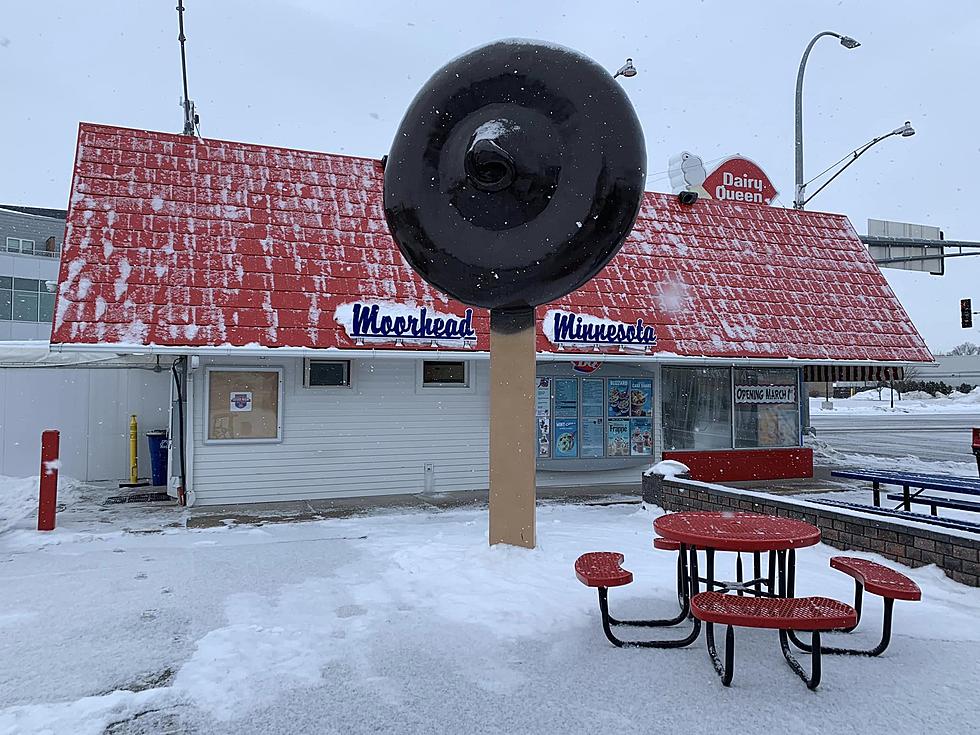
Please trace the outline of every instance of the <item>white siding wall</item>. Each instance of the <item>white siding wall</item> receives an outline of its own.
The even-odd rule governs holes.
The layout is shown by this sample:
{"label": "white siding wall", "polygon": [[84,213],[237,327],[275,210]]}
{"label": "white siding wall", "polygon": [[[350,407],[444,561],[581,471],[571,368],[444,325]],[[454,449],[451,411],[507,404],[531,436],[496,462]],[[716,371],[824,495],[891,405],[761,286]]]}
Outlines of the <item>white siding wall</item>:
{"label": "white siding wall", "polygon": [[[233,361],[215,358],[194,371],[192,503],[202,505],[406,493],[486,489],[488,485],[489,364],[486,360],[471,362],[474,389],[469,392],[451,389],[418,391],[416,360],[352,361],[353,388],[324,391],[302,387],[302,359]],[[205,366],[249,366],[282,367],[284,372],[283,439],[282,443],[233,445],[204,443]],[[538,485],[544,487],[629,483],[639,485],[641,467],[599,472],[538,472]],[[431,484],[427,487],[424,466],[433,464]]]}
{"label": "white siding wall", "polygon": [[[204,444],[203,398],[206,392],[204,362],[195,373],[193,487],[195,504],[206,504],[324,498],[363,495],[487,488],[488,404],[488,362],[471,363],[475,389],[470,392],[452,389],[416,391],[416,362],[412,360],[352,361],[352,389],[307,389],[302,386],[302,359],[251,361],[256,365],[284,368],[283,442],[276,444]],[[434,465],[432,488],[426,488],[423,468],[426,463]],[[207,363],[226,366],[250,364],[223,360]]]}
{"label": "white siding wall", "polygon": [[60,443],[63,475],[88,481],[128,479],[129,471],[129,416],[136,413],[140,431],[138,449],[140,477],[148,477],[150,473],[145,430],[167,427],[167,418],[170,372],[155,373],[149,370],[92,368],[0,368],[0,475],[21,477],[38,475],[40,460],[40,435],[43,430],[56,429],[61,432]]}

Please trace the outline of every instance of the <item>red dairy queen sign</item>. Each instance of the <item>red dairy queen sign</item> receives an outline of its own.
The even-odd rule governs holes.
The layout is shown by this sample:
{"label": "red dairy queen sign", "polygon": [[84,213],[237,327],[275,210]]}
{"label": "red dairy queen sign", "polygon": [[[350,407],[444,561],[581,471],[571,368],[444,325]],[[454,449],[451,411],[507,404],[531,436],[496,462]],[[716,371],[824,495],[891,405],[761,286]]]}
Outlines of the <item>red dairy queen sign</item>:
{"label": "red dairy queen sign", "polygon": [[767,175],[756,163],[742,156],[733,156],[725,159],[709,173],[700,157],[687,151],[672,157],[669,162],[669,173],[673,192],[691,191],[703,198],[770,205],[778,193]]}
{"label": "red dairy queen sign", "polygon": [[768,204],[775,198],[778,193],[765,173],[757,164],[746,158],[736,156],[723,161],[705,180],[703,186],[712,199]]}

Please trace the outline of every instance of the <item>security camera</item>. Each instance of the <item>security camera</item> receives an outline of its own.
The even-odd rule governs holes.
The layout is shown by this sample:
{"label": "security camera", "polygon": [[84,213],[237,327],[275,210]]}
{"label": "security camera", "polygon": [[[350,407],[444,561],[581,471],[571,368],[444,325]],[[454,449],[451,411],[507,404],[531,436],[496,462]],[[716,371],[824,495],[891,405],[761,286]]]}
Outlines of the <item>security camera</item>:
{"label": "security camera", "polygon": [[44,283],[46,290],[50,293],[56,292],[58,285],[58,281],[46,280]]}
{"label": "security camera", "polygon": [[678,200],[681,205],[691,206],[698,200],[698,193],[693,191],[683,191],[678,194]]}

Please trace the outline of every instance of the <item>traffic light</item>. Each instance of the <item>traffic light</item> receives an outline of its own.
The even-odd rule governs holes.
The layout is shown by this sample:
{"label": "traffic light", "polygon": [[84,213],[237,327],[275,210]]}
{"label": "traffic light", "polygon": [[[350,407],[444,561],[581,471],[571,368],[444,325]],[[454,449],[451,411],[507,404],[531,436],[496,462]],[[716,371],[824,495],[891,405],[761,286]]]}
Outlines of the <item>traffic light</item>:
{"label": "traffic light", "polygon": [[972,313],[972,308],[971,299],[960,299],[961,321],[961,328],[970,328],[973,326]]}

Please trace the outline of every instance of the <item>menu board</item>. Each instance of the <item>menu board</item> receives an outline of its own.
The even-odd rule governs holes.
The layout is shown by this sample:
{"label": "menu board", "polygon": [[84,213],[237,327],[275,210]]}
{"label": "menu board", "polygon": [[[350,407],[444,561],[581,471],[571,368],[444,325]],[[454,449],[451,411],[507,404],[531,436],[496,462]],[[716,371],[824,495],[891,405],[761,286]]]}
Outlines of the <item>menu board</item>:
{"label": "menu board", "polygon": [[582,379],[582,413],[583,417],[602,417],[604,414],[604,394],[603,385],[604,381],[600,379]]}
{"label": "menu board", "polygon": [[574,458],[578,456],[578,420],[574,419],[556,418],[554,422],[554,434],[555,438],[554,453],[554,458]]}
{"label": "menu board", "polygon": [[535,396],[538,456],[546,458],[551,456],[551,378],[544,377],[537,379]]}
{"label": "menu board", "polygon": [[604,456],[604,422],[602,416],[595,418],[589,417],[583,418],[582,425],[580,447],[580,456],[584,458],[596,458]]}
{"label": "menu board", "polygon": [[630,454],[633,456],[647,456],[652,454],[652,428],[650,419],[632,419],[630,422]]}
{"label": "menu board", "polygon": [[630,417],[630,380],[611,379],[607,381],[608,414],[609,418]]}
{"label": "menu board", "polygon": [[555,379],[555,407],[554,409],[556,418],[578,418],[578,379]]}
{"label": "menu board", "polygon": [[626,457],[630,456],[629,436],[630,428],[628,419],[611,419],[608,421],[607,438],[607,456],[612,457]]}
{"label": "menu board", "polygon": [[641,380],[632,380],[630,391],[631,416],[636,417],[652,417],[652,380],[646,379]]}

